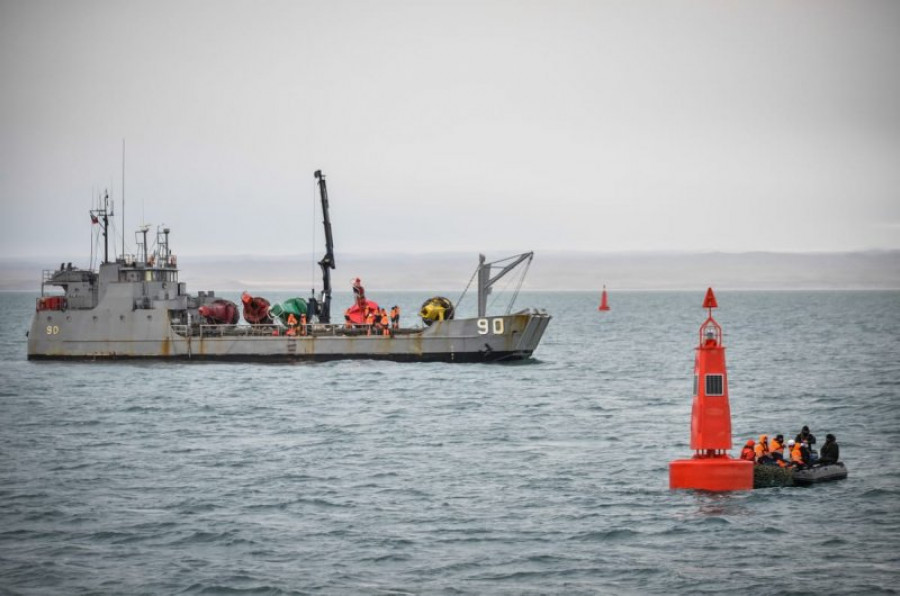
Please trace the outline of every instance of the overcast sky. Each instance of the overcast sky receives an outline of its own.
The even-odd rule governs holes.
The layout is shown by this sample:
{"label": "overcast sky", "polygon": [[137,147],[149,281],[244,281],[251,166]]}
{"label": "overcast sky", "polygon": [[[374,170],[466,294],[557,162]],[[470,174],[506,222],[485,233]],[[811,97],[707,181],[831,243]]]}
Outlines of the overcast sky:
{"label": "overcast sky", "polygon": [[[4,255],[37,255],[69,260],[88,258],[92,194],[109,187],[117,203],[121,196],[121,145],[126,140],[126,242],[134,250],[133,229],[144,221],[171,226],[173,248],[181,254],[304,254],[323,243],[312,171],[321,168],[328,177],[337,252],[413,252],[551,250],[618,251],[834,251],[900,248],[900,2],[887,1],[531,2],[166,2],[0,1],[0,221],[0,248]],[[116,204],[117,244],[121,245],[120,205]]]}

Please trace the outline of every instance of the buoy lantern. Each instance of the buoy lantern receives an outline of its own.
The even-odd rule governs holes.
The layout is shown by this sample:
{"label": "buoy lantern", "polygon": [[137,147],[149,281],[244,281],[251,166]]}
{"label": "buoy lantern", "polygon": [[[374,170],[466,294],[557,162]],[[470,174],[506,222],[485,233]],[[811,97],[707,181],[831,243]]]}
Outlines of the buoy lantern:
{"label": "buoy lantern", "polygon": [[712,316],[712,309],[718,307],[713,290],[709,287],[703,305],[710,313],[699,329],[699,344],[696,348],[690,446],[694,453],[691,459],[671,461],[669,465],[671,489],[697,489],[715,491],[748,490],[753,488],[753,462],[734,459],[726,452],[732,448],[730,411],[725,358],[725,348],[722,343],[722,329]]}

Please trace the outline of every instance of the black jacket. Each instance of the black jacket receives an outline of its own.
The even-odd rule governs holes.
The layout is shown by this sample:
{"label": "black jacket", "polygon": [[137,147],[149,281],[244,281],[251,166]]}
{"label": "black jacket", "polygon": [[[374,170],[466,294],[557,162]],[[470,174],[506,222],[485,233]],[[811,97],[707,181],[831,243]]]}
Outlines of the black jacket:
{"label": "black jacket", "polygon": [[795,437],[795,441],[798,443],[806,442],[809,446],[811,448],[816,444],[816,440],[815,436],[811,432],[804,436],[801,432]]}
{"label": "black jacket", "polygon": [[822,446],[820,454],[819,463],[825,464],[826,463],[834,463],[839,461],[839,446],[836,441],[826,441],[826,443]]}

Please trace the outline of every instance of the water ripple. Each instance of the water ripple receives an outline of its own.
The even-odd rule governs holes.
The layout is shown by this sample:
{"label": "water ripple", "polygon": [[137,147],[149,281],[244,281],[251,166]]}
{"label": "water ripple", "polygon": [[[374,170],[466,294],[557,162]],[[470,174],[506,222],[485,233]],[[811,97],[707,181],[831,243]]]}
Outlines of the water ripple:
{"label": "water ripple", "polygon": [[[847,481],[808,488],[780,488],[721,495],[668,490],[668,461],[688,456],[693,341],[703,314],[699,296],[679,293],[618,293],[609,316],[593,319],[597,296],[578,293],[524,293],[520,300],[548,308],[555,316],[535,362],[512,366],[403,364],[357,361],[298,366],[152,363],[28,363],[22,340],[34,303],[31,295],[0,295],[0,481],[0,593],[252,594],[545,594],[896,593],[900,518],[900,423],[896,405],[900,396],[900,293],[753,293],[719,295],[727,342],[735,443],[763,433],[793,436],[803,424],[838,435],[851,475]],[[416,310],[412,294],[398,294],[394,302]],[[847,350],[847,329],[865,329]]]}

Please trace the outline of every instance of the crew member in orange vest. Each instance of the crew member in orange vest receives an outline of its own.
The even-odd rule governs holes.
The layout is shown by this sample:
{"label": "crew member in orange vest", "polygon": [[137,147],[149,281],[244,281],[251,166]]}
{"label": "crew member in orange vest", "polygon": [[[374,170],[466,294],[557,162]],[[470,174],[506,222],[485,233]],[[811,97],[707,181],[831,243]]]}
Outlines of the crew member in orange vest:
{"label": "crew member in orange vest", "polygon": [[375,316],[373,311],[367,309],[366,321],[367,331],[367,335],[371,335],[373,326],[375,322]]}
{"label": "crew member in orange vest", "polygon": [[791,462],[795,465],[799,467],[804,467],[806,462],[804,461],[801,448],[801,445],[794,440],[788,440],[788,449],[790,450]]}
{"label": "crew member in orange vest", "polygon": [[286,335],[292,336],[296,335],[297,329],[296,331],[297,320],[291,312],[287,319],[288,331],[287,329]]}
{"label": "crew member in orange vest", "polygon": [[769,442],[769,454],[780,466],[784,460],[784,438],[782,434],[779,434]]}
{"label": "crew member in orange vest", "polygon": [[769,452],[767,439],[767,435],[760,435],[759,439],[755,447],[756,463],[760,464],[765,463],[770,463],[771,459]]}
{"label": "crew member in orange vest", "polygon": [[398,329],[399,327],[400,310],[398,306],[394,305],[391,310],[390,315],[391,321],[391,325],[393,329]]}
{"label": "crew member in orange vest", "polygon": [[391,331],[390,322],[388,315],[385,309],[383,307],[381,310],[381,316],[380,321],[382,328],[382,334],[386,336],[390,335]]}
{"label": "crew member in orange vest", "polygon": [[755,442],[751,439],[747,441],[740,455],[740,460],[755,461],[755,449],[754,451]]}
{"label": "crew member in orange vest", "polygon": [[377,309],[373,309],[372,313],[374,325],[373,326],[373,331],[376,335],[381,334],[382,330],[381,321],[381,313],[380,309],[376,308]]}

